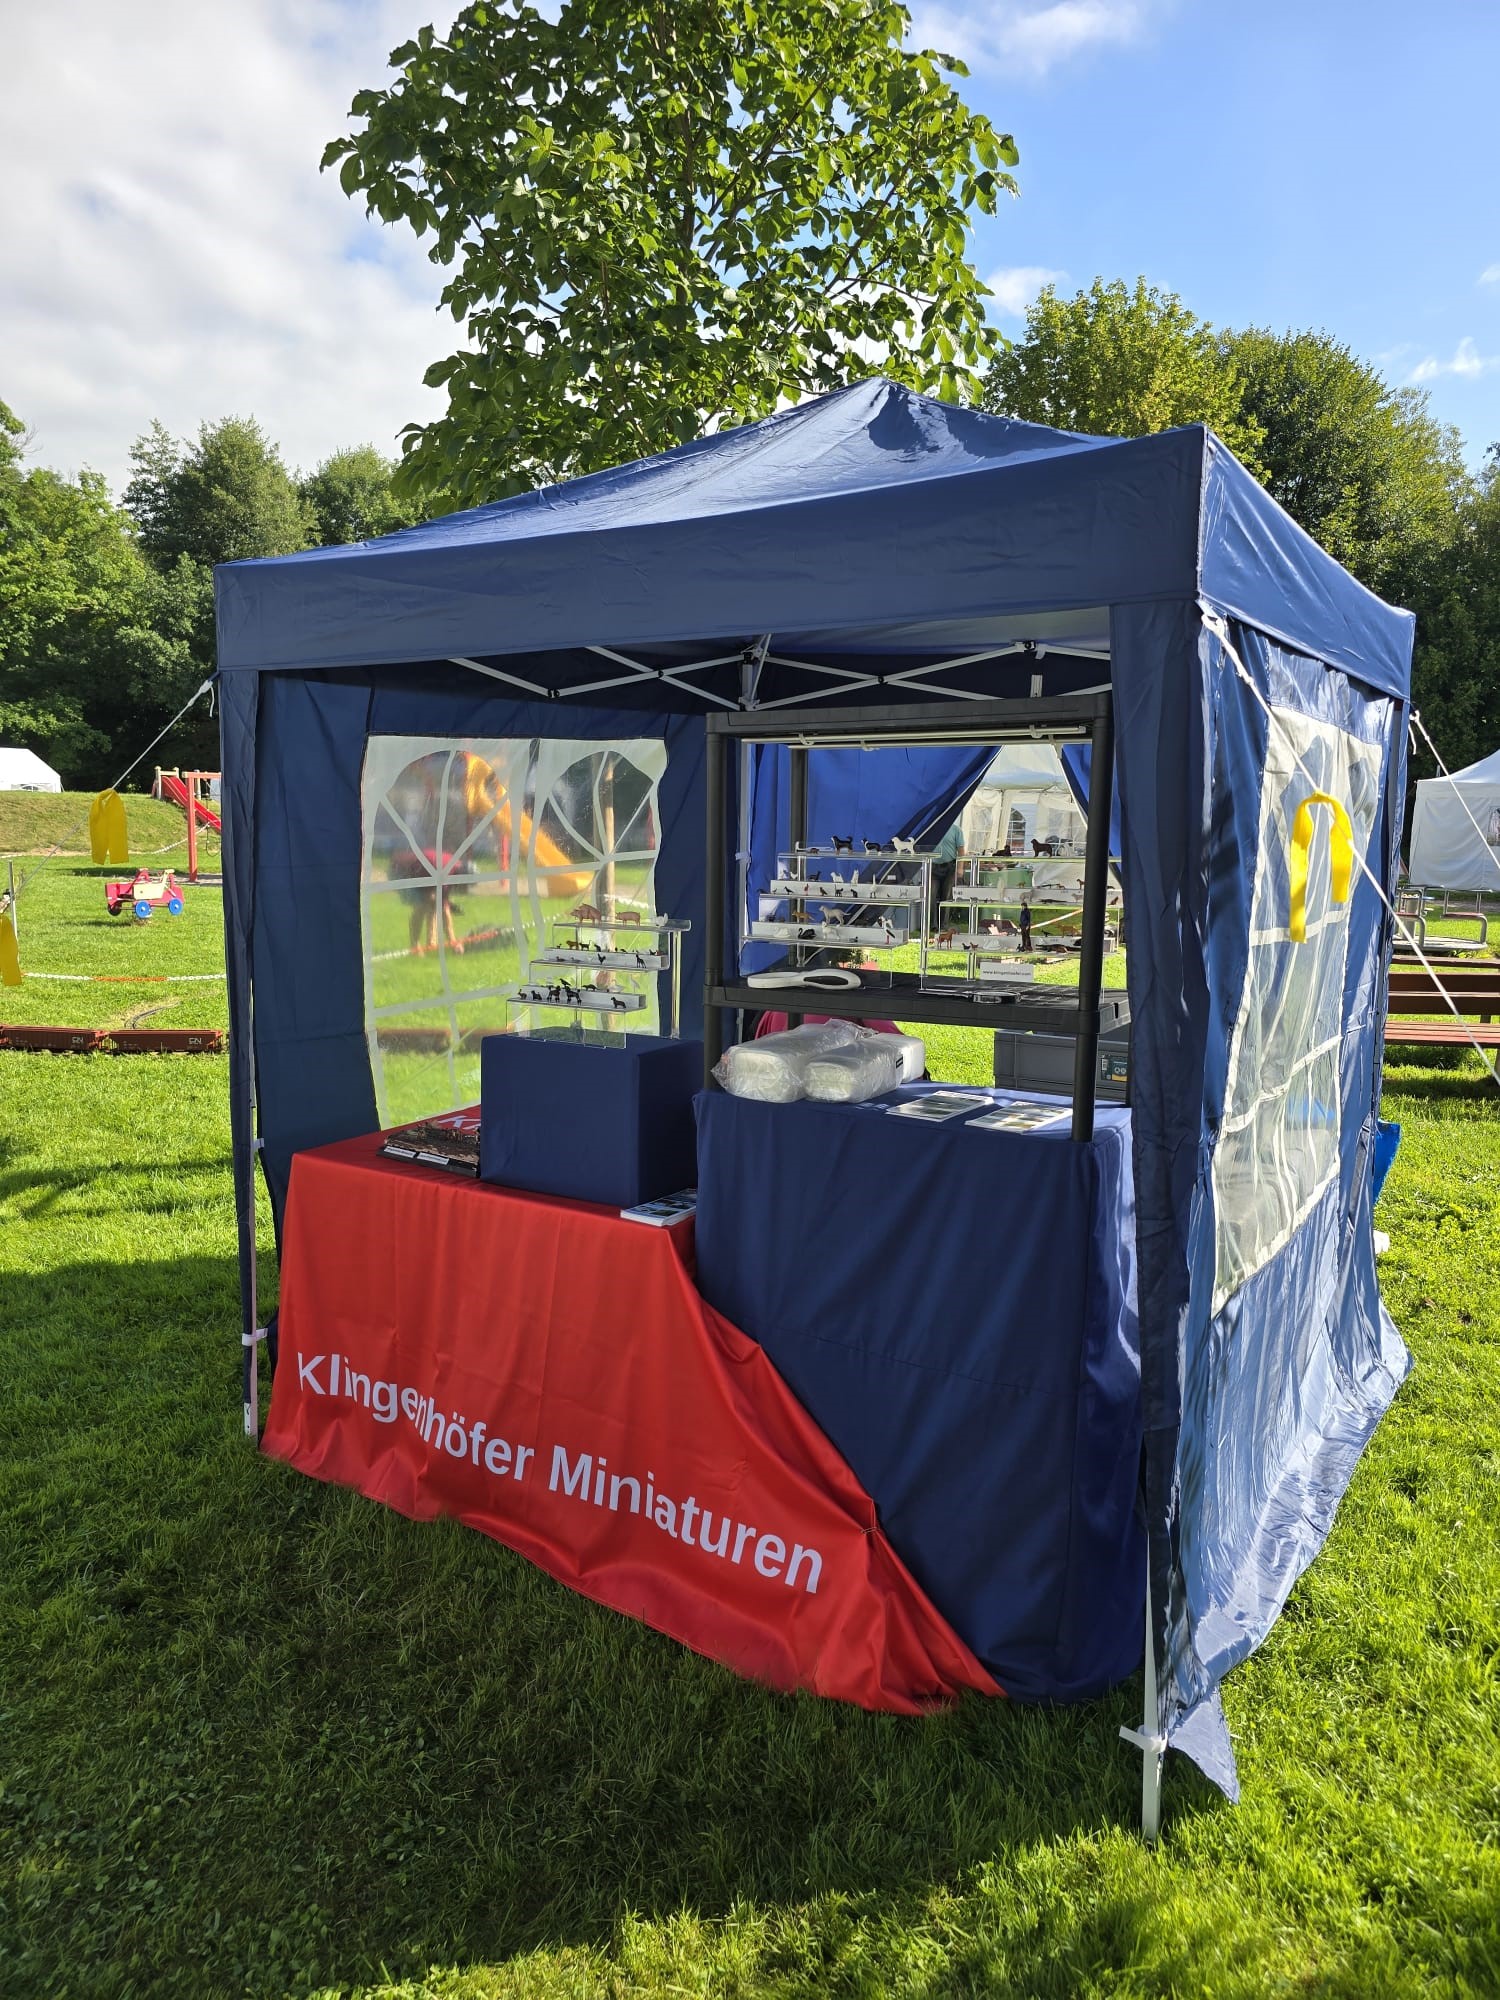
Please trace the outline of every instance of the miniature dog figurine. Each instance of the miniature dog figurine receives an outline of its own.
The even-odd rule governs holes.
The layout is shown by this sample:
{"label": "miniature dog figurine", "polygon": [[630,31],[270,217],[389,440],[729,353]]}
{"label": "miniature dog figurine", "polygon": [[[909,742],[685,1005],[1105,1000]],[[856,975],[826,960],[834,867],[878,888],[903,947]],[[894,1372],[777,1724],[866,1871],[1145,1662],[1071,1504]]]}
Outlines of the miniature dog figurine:
{"label": "miniature dog figurine", "polygon": [[845,837],[833,836],[833,854],[853,854],[855,845],[854,836]]}
{"label": "miniature dog figurine", "polygon": [[892,845],[896,853],[911,855],[914,851],[915,837],[904,838],[896,835],[893,839]]}
{"label": "miniature dog figurine", "polygon": [[882,850],[882,844],[878,841],[866,838],[863,843],[865,854],[879,854]]}

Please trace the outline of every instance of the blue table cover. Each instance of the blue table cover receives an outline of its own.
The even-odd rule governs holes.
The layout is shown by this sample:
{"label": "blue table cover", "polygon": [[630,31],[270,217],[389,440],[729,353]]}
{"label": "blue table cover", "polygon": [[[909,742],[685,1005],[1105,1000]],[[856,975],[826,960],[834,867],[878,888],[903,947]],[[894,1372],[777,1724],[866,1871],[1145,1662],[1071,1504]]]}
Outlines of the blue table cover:
{"label": "blue table cover", "polygon": [[[759,1343],[872,1495],[887,1535],[933,1601],[1012,1696],[1070,1701],[1094,1696],[1138,1668],[1144,1645],[1144,1538],[1138,1499],[1141,1435],[1129,1111],[1101,1106],[1092,1143],[1073,1143],[1067,1131],[970,1131],[968,1118],[937,1125],[889,1115],[890,1104],[930,1087],[919,1084],[863,1105],[769,1105],[712,1092],[698,1096],[698,1284],[709,1302]],[[1022,1096],[991,1091],[996,1104]]]}

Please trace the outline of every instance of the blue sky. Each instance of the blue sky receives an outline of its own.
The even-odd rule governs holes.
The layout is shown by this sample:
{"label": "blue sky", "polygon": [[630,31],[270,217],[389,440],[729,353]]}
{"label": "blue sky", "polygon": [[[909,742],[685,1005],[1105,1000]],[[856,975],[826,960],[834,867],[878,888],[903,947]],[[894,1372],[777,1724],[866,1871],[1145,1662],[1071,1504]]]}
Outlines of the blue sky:
{"label": "blue sky", "polygon": [[[1500,168],[1497,164],[1500,8],[1486,0],[1431,0],[1422,8],[1387,0],[1220,0],[1131,5],[1082,0],[1075,6],[1019,10],[980,5],[923,9],[919,27],[971,61],[970,100],[1018,138],[1021,197],[978,231],[977,259],[982,271],[1021,274],[996,283],[1010,304],[1035,288],[1030,273],[1060,272],[1059,289],[1074,290],[1096,276],[1147,277],[1217,324],[1325,329],[1377,364],[1390,381],[1427,388],[1435,415],[1459,428],[1472,461],[1500,436]],[[1050,42],[1034,27],[1031,60],[1005,33],[1019,11],[1055,28]]]}
{"label": "blue sky", "polygon": [[[180,435],[226,413],[257,415],[294,465],[309,467],[339,445],[370,440],[391,451],[402,423],[436,415],[440,399],[419,385],[423,368],[456,345],[453,324],[433,311],[440,280],[411,238],[366,222],[316,164],[355,91],[383,79],[387,51],[435,14],[422,0],[72,1],[14,9],[7,21],[8,94],[1,146],[17,200],[0,205],[0,393],[33,428],[33,458],[71,471],[88,463],[122,483],[130,441],[158,416]],[[1019,141],[1021,199],[979,226],[974,253],[1008,332],[1049,273],[1068,291],[1096,276],[1146,276],[1216,324],[1323,327],[1378,364],[1391,381],[1426,387],[1437,416],[1460,427],[1471,461],[1500,436],[1500,222],[1493,131],[1500,34],[1497,0],[1300,0],[914,0],[917,35],[970,61],[969,98]]]}

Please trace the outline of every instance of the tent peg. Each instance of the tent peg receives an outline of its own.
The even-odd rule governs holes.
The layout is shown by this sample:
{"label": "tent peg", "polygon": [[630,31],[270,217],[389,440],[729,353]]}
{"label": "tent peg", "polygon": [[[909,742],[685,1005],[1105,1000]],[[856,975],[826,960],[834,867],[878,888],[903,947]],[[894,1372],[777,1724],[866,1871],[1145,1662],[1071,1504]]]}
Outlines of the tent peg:
{"label": "tent peg", "polygon": [[1156,1846],[1160,1834],[1162,1774],[1167,1741],[1160,1731],[1149,1575],[1145,1596],[1144,1719],[1140,1730],[1121,1725],[1119,1736],[1141,1750],[1143,1755],[1141,1821],[1143,1839],[1148,1846]]}

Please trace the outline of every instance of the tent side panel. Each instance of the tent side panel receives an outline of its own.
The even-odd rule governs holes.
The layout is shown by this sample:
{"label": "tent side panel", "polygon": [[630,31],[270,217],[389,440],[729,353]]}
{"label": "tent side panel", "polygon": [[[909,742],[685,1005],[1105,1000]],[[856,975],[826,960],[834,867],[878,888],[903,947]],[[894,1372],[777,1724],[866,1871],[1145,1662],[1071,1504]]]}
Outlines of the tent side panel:
{"label": "tent side panel", "polygon": [[365,1019],[364,951],[361,925],[362,773],[368,735],[451,738],[665,737],[669,752],[659,800],[666,837],[657,861],[656,888],[662,910],[691,918],[682,967],[683,1034],[697,1035],[701,1016],[703,872],[702,719],[499,699],[477,678],[473,687],[416,689],[388,673],[259,677],[260,722],[256,785],[251,953],[254,970],[254,1042],[264,1165],[279,1224],[293,1152],[373,1130],[378,1122]]}
{"label": "tent side panel", "polygon": [[[1143,1352],[1160,1345],[1146,1380],[1165,1392],[1147,1447],[1155,1558],[1165,1564],[1163,1730],[1231,1792],[1235,1773],[1217,1692],[1224,1674],[1265,1639],[1292,1587],[1322,1545],[1361,1452],[1410,1363],[1380,1302],[1374,1262],[1372,1176],[1390,919],[1374,887],[1340,858],[1347,844],[1390,889],[1404,777],[1402,704],[1239,626],[1233,642],[1255,685],[1248,687],[1215,641],[1205,638],[1190,787],[1199,824],[1178,829],[1188,863],[1175,904],[1163,896],[1131,902],[1131,976],[1147,989],[1137,1013],[1137,1140],[1148,1162],[1165,1139],[1174,1174],[1167,1258],[1142,1230]],[[1174,1100],[1151,1071],[1162,1044],[1161,954],[1166,950],[1183,980]],[[1127,873],[1140,839],[1127,798]],[[1181,1388],[1175,1444],[1170,1430],[1173,1365]],[[1155,1306],[1171,1317],[1146,1321],[1148,1267]],[[1137,974],[1143,946],[1155,962]],[[1175,1131],[1160,1129],[1169,1102]],[[1194,1069],[1199,1104],[1187,1101]]]}
{"label": "tent side panel", "polygon": [[[1193,602],[1167,601],[1112,609],[1111,626],[1129,997],[1133,1024],[1132,1088],[1137,1260],[1148,1548],[1157,1656],[1163,1658],[1164,1634],[1184,1624],[1177,1458],[1181,1405],[1181,1364],[1189,1302],[1191,1214],[1199,1181],[1203,1088],[1209,1012],[1205,935],[1210,810],[1206,641]],[[1214,1776],[1233,1786],[1233,1763],[1226,1736]],[[1170,1675],[1159,1676],[1165,1726]]]}

